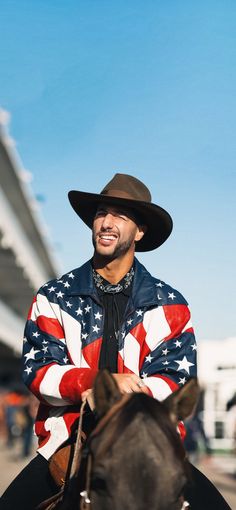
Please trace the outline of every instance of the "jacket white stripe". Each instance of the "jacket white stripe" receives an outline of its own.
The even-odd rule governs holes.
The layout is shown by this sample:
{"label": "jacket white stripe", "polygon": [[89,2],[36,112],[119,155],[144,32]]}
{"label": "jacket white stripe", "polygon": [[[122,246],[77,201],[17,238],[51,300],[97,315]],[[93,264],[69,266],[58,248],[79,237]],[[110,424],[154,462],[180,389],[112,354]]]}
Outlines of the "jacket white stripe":
{"label": "jacket white stripe", "polygon": [[81,364],[81,324],[69,314],[62,309],[61,315],[62,313],[62,319],[64,327],[66,341],[68,350],[72,360],[75,365],[79,367]]}
{"label": "jacket white stripe", "polygon": [[168,336],[171,332],[170,327],[166,319],[163,307],[160,307],[150,310],[144,313],[143,321],[143,325],[146,332],[147,332],[145,340],[147,344],[151,351],[158,347],[158,345],[162,343],[163,339]]}
{"label": "jacket white stripe", "polygon": [[70,370],[74,368],[74,366],[70,365],[65,366],[53,365],[49,367],[42,380],[39,387],[39,392],[48,403],[55,406],[64,406],[70,404],[70,402],[63,400],[59,390],[59,386],[61,382],[63,375]]}
{"label": "jacket white stripe", "polygon": [[[37,450],[44,458],[49,459],[50,457],[65,440],[68,439],[69,435],[63,416],[49,416],[46,420],[44,425],[45,429],[50,432],[48,441],[41,447]],[[51,414],[55,413],[57,411],[53,408]]]}
{"label": "jacket white stripe", "polygon": [[149,376],[151,377],[147,377],[143,378],[143,381],[146,386],[151,390],[153,397],[160,401],[164,400],[167,397],[172,393],[172,391],[169,385],[163,379],[155,377]]}
{"label": "jacket white stripe", "polygon": [[120,352],[121,356],[123,357],[125,366],[130,370],[136,374],[139,375],[139,365],[140,347],[139,343],[131,333],[129,333],[125,338],[125,346],[124,350]]}
{"label": "jacket white stripe", "polygon": [[[57,318],[59,320],[60,324],[62,323],[61,318],[60,309],[59,305],[55,305],[54,303],[50,303],[46,296],[41,294],[37,294],[37,299],[33,304],[31,314],[31,319],[36,322],[37,317],[40,315],[50,318],[54,318],[53,319]],[[55,316],[56,313],[56,317]]]}

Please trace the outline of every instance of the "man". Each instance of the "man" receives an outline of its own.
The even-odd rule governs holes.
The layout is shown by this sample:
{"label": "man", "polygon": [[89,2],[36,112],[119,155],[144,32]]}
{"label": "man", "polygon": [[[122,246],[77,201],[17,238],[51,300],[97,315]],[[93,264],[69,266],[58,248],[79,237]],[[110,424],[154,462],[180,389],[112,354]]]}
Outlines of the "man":
{"label": "man", "polygon": [[[30,486],[30,506],[24,498],[24,510],[29,509],[56,491],[49,476],[47,462],[55,451],[72,435],[79,413],[80,403],[85,396],[89,396],[98,369],[106,368],[112,372],[122,393],[133,392],[144,392],[160,400],[185,383],[188,378],[196,375],[196,346],[187,303],[181,294],[159,279],[150,275],[134,256],[136,251],[148,251],[159,247],[170,235],[172,228],[172,219],[165,210],[151,202],[150,192],[144,184],[134,177],[123,174],[116,174],[99,195],[71,190],[69,197],[71,205],[83,221],[92,229],[94,252],[93,258],[81,267],[69,272],[62,277],[45,284],[39,291],[30,310],[25,331],[23,359],[25,383],[41,402],[34,429],[39,439],[38,455],[13,483],[15,495],[18,487]],[[13,493],[11,485],[6,494],[6,502]],[[185,433],[180,423],[180,434]]]}

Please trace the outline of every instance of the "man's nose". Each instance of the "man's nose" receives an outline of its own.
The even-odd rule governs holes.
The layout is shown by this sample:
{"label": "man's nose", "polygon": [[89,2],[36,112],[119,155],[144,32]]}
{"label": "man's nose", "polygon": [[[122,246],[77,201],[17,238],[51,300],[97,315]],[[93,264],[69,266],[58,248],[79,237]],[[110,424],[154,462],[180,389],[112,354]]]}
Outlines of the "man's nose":
{"label": "man's nose", "polygon": [[107,213],[104,217],[103,219],[102,226],[105,229],[112,228],[114,223],[114,218],[112,214],[111,213]]}

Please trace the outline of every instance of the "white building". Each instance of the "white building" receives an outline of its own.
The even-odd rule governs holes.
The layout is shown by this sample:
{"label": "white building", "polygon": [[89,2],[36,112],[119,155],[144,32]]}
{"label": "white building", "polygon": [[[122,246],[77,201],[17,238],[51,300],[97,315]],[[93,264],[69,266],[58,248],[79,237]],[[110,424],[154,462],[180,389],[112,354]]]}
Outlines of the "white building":
{"label": "white building", "polygon": [[236,428],[236,406],[232,407],[230,411],[226,411],[227,402],[231,399],[236,391],[236,337],[218,341],[209,340],[198,342],[198,374],[200,383],[204,391],[204,400],[203,421],[206,434],[210,439],[211,445],[214,449],[227,449],[233,447]]}
{"label": "white building", "polygon": [[46,281],[57,277],[57,267],[51,246],[45,232],[45,227],[37,210],[37,204],[27,182],[28,173],[24,170],[7,130],[8,113],[0,109],[0,284],[0,383],[4,384],[4,378],[18,377],[16,373],[20,373],[20,357],[24,324],[31,301],[36,289]]}

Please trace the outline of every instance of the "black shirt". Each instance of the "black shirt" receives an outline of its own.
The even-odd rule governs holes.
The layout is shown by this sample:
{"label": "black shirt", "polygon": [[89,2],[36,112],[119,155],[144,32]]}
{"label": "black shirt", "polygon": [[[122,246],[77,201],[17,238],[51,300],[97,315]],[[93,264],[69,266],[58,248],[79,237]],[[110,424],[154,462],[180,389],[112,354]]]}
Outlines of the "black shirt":
{"label": "black shirt", "polygon": [[99,297],[104,309],[104,324],[103,337],[99,361],[99,369],[107,369],[113,373],[117,373],[117,362],[118,348],[119,330],[122,323],[123,323],[125,312],[129,298],[131,294],[133,275],[133,269],[129,285],[124,286],[127,281],[127,275],[114,287],[121,288],[119,292],[112,293],[111,291],[107,292],[102,289],[107,287],[112,288],[111,284],[103,278],[101,278],[103,285],[97,287]]}

